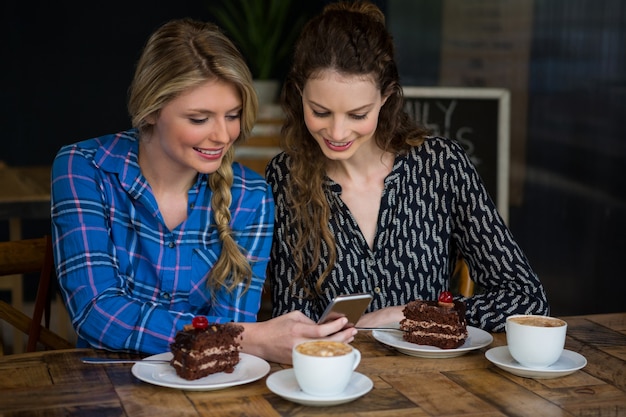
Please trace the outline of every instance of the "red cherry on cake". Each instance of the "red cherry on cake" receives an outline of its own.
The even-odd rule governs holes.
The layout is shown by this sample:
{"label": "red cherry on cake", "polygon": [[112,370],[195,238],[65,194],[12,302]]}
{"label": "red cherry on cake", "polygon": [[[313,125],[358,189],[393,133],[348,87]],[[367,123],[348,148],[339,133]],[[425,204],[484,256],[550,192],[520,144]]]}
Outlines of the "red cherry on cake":
{"label": "red cherry on cake", "polygon": [[453,296],[451,292],[449,291],[443,291],[439,296],[438,301],[444,303],[453,303]]}
{"label": "red cherry on cake", "polygon": [[203,329],[207,328],[209,324],[207,318],[204,316],[197,316],[192,319],[192,324],[194,328],[199,329]]}

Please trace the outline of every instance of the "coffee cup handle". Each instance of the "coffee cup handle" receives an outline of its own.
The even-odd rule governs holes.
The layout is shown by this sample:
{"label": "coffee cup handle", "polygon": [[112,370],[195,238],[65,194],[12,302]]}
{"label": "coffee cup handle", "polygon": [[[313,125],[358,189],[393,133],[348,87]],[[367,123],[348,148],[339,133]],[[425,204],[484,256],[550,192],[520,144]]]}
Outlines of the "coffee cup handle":
{"label": "coffee cup handle", "polygon": [[357,367],[359,364],[361,360],[361,355],[360,351],[354,348],[353,347],[354,357],[354,362],[352,370],[354,371]]}

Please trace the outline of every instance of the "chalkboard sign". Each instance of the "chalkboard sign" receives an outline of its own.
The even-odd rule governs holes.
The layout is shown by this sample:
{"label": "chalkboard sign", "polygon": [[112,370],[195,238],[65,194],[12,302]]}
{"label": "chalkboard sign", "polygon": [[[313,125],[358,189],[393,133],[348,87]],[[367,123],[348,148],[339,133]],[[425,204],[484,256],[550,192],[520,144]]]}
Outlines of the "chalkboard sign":
{"label": "chalkboard sign", "polygon": [[508,90],[491,88],[408,87],[404,87],[405,108],[412,117],[423,125],[434,135],[444,136],[456,141],[463,146],[483,180],[503,219],[508,223],[509,155],[509,140],[510,95]]}

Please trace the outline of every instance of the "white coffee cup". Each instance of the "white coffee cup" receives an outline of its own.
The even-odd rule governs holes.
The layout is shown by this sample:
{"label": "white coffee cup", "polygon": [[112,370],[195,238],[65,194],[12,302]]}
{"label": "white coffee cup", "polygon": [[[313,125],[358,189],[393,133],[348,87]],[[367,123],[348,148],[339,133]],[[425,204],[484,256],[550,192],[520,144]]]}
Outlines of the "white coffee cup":
{"label": "white coffee cup", "polygon": [[307,341],[294,346],[292,353],[293,368],[296,379],[302,391],[310,395],[323,397],[335,396],[344,391],[349,383],[354,371],[360,362],[361,356],[359,351],[346,343],[330,341]]}
{"label": "white coffee cup", "polygon": [[513,315],[506,318],[506,335],[509,352],[514,359],[522,365],[529,368],[545,368],[557,362],[563,352],[567,328],[567,323],[559,318],[535,315]]}

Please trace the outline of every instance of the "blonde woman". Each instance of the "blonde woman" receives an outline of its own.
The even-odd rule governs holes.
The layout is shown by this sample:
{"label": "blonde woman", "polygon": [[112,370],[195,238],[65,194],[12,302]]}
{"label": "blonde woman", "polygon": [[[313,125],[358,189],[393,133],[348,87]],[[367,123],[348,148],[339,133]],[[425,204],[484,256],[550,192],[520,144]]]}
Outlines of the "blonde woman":
{"label": "blonde woman", "polygon": [[[150,37],[139,60],[130,90],[128,106],[133,128],[62,147],[54,160],[52,175],[52,227],[56,267],[61,291],[81,346],[142,353],[167,352],[176,332],[198,315],[206,316],[209,322],[240,322],[244,326],[243,351],[288,364],[292,345],[301,339],[328,336],[342,327],[341,320],[321,328],[298,311],[261,324],[256,322],[273,233],[274,205],[271,191],[263,178],[233,160],[234,144],[247,138],[256,118],[257,102],[249,70],[238,51],[215,25],[184,19],[167,22]],[[332,335],[337,340],[351,340],[351,331]]]}

